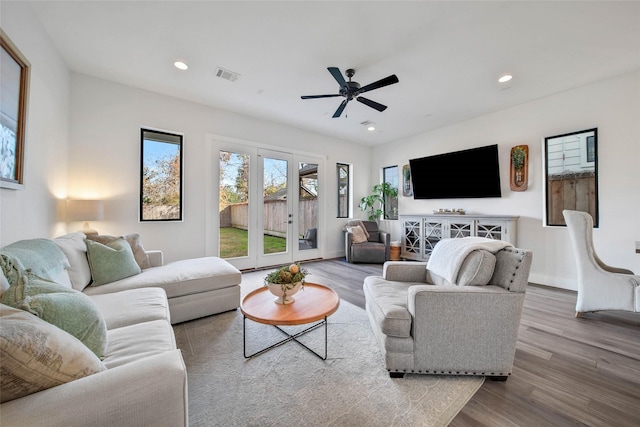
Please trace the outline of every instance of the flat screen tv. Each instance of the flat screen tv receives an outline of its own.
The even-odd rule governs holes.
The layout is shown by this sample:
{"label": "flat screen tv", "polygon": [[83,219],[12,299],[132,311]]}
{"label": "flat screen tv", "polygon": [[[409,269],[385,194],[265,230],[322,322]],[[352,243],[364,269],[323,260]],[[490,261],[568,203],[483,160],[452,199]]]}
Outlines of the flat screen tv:
{"label": "flat screen tv", "polygon": [[482,198],[501,197],[498,151],[498,145],[491,145],[482,147],[419,158],[409,160],[414,199]]}

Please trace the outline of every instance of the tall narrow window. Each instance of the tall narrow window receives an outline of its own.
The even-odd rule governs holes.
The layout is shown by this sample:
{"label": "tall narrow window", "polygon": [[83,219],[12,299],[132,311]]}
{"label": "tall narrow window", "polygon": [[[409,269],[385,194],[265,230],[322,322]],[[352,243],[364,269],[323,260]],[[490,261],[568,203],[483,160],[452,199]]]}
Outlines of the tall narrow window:
{"label": "tall narrow window", "polygon": [[398,166],[392,166],[388,167],[383,167],[383,183],[387,183],[396,190],[396,196],[385,195],[383,200],[384,206],[384,219],[390,219],[394,220],[398,219],[398,202],[397,191],[399,187],[398,182],[399,184]]}
{"label": "tall narrow window", "polygon": [[153,130],[141,129],[141,171],[140,194],[140,221],[181,221],[183,217],[182,202],[182,145],[183,139],[182,135]]}
{"label": "tall narrow window", "polygon": [[349,201],[350,193],[349,180],[350,182],[349,166],[348,164],[336,163],[337,172],[338,192],[338,207],[337,218],[349,218]]}
{"label": "tall narrow window", "polygon": [[249,218],[249,168],[250,160],[248,154],[220,150],[219,155],[219,215],[220,219],[219,242],[219,253],[221,258],[228,258],[245,257],[249,255],[248,236],[250,223]]}

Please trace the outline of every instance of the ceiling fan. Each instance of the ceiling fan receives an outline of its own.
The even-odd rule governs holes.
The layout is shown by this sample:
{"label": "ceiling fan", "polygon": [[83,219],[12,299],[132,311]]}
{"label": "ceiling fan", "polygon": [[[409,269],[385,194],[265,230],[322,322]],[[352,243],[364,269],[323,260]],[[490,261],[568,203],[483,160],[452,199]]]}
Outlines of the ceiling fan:
{"label": "ceiling fan", "polygon": [[304,99],[324,98],[341,96],[345,98],[337,109],[332,117],[336,118],[340,117],[348,102],[354,99],[364,104],[381,112],[388,107],[364,97],[360,96],[363,93],[399,82],[398,78],[395,74],[361,87],[359,83],[350,81],[355,74],[355,69],[347,69],[345,73],[349,81],[345,81],[340,71],[337,67],[328,67],[328,70],[338,83],[340,87],[338,94],[300,96]]}

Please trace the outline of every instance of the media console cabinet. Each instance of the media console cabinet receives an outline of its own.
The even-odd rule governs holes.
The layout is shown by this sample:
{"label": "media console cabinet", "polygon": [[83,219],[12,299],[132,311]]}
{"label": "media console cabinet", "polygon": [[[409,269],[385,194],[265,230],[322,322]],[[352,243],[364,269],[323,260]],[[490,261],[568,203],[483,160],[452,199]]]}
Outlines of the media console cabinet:
{"label": "media console cabinet", "polygon": [[405,259],[421,261],[427,260],[437,242],[444,238],[459,238],[472,236],[483,237],[506,241],[516,246],[517,222],[519,216],[474,215],[442,214],[428,214],[424,215],[399,215],[401,226],[401,258]]}

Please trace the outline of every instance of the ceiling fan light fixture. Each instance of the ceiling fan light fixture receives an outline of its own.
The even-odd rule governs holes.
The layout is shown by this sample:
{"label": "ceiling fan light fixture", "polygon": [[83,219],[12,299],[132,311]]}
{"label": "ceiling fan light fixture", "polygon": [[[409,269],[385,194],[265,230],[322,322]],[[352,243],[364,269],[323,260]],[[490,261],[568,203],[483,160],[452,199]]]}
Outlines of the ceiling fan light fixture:
{"label": "ceiling fan light fixture", "polygon": [[181,61],[176,61],[175,63],[174,61],[174,66],[180,70],[182,70],[184,71],[188,69],[189,68],[187,64],[185,62]]}
{"label": "ceiling fan light fixture", "polygon": [[511,80],[512,80],[513,76],[510,74],[504,74],[506,75],[502,75],[498,80],[498,82],[503,83],[505,83]]}

